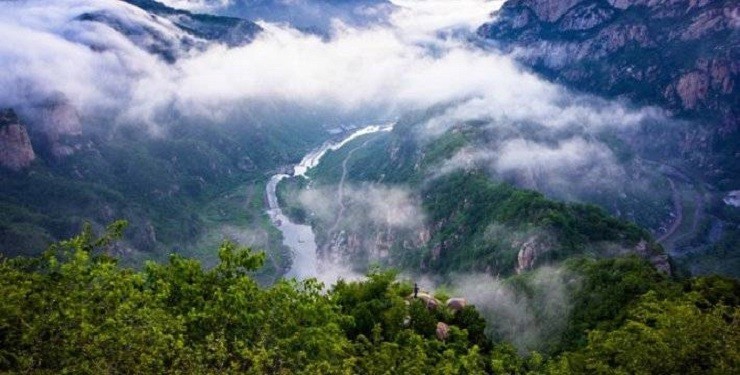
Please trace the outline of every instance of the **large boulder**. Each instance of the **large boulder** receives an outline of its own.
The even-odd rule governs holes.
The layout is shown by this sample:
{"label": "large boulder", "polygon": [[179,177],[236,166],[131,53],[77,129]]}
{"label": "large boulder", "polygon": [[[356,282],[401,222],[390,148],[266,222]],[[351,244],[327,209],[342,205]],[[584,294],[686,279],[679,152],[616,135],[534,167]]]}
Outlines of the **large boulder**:
{"label": "large boulder", "polygon": [[[421,300],[429,310],[434,310],[438,308],[441,303],[441,302],[430,294],[429,294],[425,292],[419,292],[416,297],[416,298]],[[413,294],[408,297],[408,299],[414,299],[414,295]]]}
{"label": "large boulder", "polygon": [[437,323],[436,332],[437,338],[442,341],[444,341],[448,338],[449,334],[449,327],[446,323],[440,322]]}
{"label": "large boulder", "polygon": [[466,299],[462,298],[449,298],[446,304],[448,308],[454,311],[460,311],[464,309],[467,304],[467,303]]}

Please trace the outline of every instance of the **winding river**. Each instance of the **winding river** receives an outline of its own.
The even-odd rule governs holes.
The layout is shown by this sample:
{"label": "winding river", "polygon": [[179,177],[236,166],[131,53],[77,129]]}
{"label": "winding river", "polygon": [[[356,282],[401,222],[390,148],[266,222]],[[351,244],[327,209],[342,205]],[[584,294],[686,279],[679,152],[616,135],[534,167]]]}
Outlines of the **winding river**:
{"label": "winding river", "polygon": [[301,162],[293,166],[292,174],[281,173],[272,176],[266,187],[266,192],[268,204],[268,215],[275,226],[283,233],[283,243],[293,251],[293,259],[291,267],[285,276],[289,278],[293,277],[300,279],[319,276],[319,270],[317,264],[317,247],[314,234],[310,225],[293,223],[283,212],[279,205],[276,193],[277,186],[281,180],[293,176],[301,176],[306,177],[306,173],[312,168],[316,167],[327,152],[337,150],[358,137],[369,134],[380,132],[387,132],[393,130],[393,123],[381,125],[371,125],[355,130],[339,141],[329,141],[305,155]]}

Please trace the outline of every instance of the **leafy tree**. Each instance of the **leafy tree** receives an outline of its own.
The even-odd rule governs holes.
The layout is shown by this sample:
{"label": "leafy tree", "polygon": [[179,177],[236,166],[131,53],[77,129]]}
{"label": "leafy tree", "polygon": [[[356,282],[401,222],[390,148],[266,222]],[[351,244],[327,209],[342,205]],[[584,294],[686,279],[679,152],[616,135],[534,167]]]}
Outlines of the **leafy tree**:
{"label": "leafy tree", "polygon": [[566,354],[553,369],[554,373],[587,374],[733,374],[740,368],[740,308],[717,305],[703,311],[697,305],[699,296],[694,292],[677,299],[659,299],[655,292],[649,292],[629,312],[627,321],[618,329],[611,331],[594,330],[589,333],[589,343],[583,350]]}

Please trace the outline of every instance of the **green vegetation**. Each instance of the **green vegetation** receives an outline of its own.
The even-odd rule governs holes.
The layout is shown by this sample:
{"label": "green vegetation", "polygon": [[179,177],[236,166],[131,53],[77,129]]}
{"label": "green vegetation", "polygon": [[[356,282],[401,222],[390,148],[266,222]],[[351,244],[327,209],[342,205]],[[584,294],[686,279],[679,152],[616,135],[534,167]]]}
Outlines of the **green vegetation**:
{"label": "green vegetation", "polygon": [[[517,188],[490,176],[487,172],[474,166],[466,170],[440,171],[440,167],[464,147],[486,142],[496,135],[488,133],[484,124],[466,123],[455,127],[436,139],[422,142],[415,133],[419,119],[408,118],[398,123],[392,133],[373,134],[351,142],[339,150],[327,154],[318,167],[309,172],[315,187],[337,184],[341,177],[344,163],[347,168],[347,183],[401,185],[413,191],[423,207],[424,225],[429,231],[430,240],[420,246],[418,230],[411,233],[398,230],[393,234],[395,241],[385,264],[414,272],[423,271],[445,275],[457,272],[476,271],[504,275],[513,274],[517,266],[518,254],[524,244],[529,243],[535,252],[532,266],[550,262],[560,262],[573,255],[586,254],[601,256],[611,256],[635,249],[641,241],[645,241],[644,256],[662,253],[660,246],[654,242],[649,232],[626,220],[613,218],[604,210],[594,205],[556,202],[537,192]],[[293,182],[283,190],[283,201],[302,218],[306,216],[295,199],[290,199],[306,184]],[[312,217],[312,224],[320,243],[329,240],[324,231],[333,225]],[[382,227],[363,227],[363,231],[351,235],[371,240],[378,233],[387,233],[389,229]],[[352,264],[363,265],[362,250],[352,249]],[[635,205],[642,203],[629,201]]]}
{"label": "green vegetation", "polygon": [[[580,278],[582,287],[573,289],[576,306],[567,332],[551,352],[521,355],[508,343],[489,339],[484,333],[484,321],[472,305],[456,313],[445,308],[429,309],[421,301],[409,297],[411,285],[396,281],[394,272],[372,272],[364,282],[340,282],[326,291],[317,281],[280,281],[265,289],[251,277],[262,264],[265,256],[227,242],[219,248],[220,263],[207,271],[195,260],[173,255],[167,264],[148,263],[141,271],[124,268],[104,252],[111,250],[126,224],[116,221],[102,237],[95,237],[89,225],[77,237],[55,244],[42,257],[5,259],[0,262],[0,373],[246,373],[478,374],[487,373],[530,374],[607,373],[698,373],[733,374],[740,368],[740,285],[735,281],[718,277],[671,281],[637,258],[595,261],[582,259],[568,263],[567,268]],[[436,329],[438,321],[449,324],[445,339],[438,339]],[[510,280],[526,289],[526,275]]]}
{"label": "green vegetation", "polygon": [[[637,303],[627,311],[626,322],[613,331],[595,330],[589,332],[587,345],[578,351],[567,353],[551,364],[550,371],[555,374],[588,374],[601,373],[634,374],[734,374],[740,370],[740,311],[736,304],[730,307],[721,303],[706,306],[706,296],[696,292],[691,292],[676,298],[668,299],[659,298],[656,293],[651,291],[641,297]],[[722,280],[722,284],[731,282]]]}
{"label": "green vegetation", "polygon": [[[494,182],[483,174],[475,172],[456,172],[432,181],[423,189],[424,206],[428,219],[437,228],[428,247],[439,249],[436,253],[428,252],[422,253],[423,260],[433,270],[444,273],[466,270],[484,271],[488,269],[495,273],[510,274],[516,266],[518,250],[516,244],[532,240],[535,247],[539,243],[547,244],[548,252],[538,255],[540,261],[562,261],[573,255],[588,253],[601,254],[600,245],[607,243],[633,248],[642,240],[648,240],[651,234],[631,223],[611,217],[601,209],[591,205],[573,204],[551,201],[538,192],[517,189],[505,183]],[[650,251],[657,253],[661,250],[657,244],[652,244]]]}
{"label": "green vegetation", "polygon": [[322,141],[324,135],[310,124],[302,123],[274,127],[246,126],[214,126],[180,123],[167,129],[163,137],[154,137],[145,129],[129,127],[118,128],[105,135],[89,134],[64,140],[76,148],[73,154],[62,158],[54,156],[43,142],[33,144],[39,158],[30,169],[19,172],[0,170],[0,241],[5,255],[24,255],[39,254],[53,241],[76,234],[87,220],[97,228],[116,218],[125,218],[133,224],[126,234],[122,262],[142,264],[144,259],[166,260],[166,254],[175,251],[198,257],[214,264],[196,246],[208,240],[210,249],[225,237],[219,232],[224,226],[245,228],[269,232],[269,239],[261,243],[270,253],[270,258],[279,258],[283,250],[279,233],[270,232],[271,226],[264,220],[263,186],[269,171],[300,158],[304,152]]}

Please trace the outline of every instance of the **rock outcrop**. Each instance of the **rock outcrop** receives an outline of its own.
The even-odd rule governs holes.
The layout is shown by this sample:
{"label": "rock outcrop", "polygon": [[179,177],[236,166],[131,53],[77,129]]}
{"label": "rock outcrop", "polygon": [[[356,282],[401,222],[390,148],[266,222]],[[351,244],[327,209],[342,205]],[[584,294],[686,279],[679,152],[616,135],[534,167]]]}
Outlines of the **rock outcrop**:
{"label": "rock outcrop", "polygon": [[52,155],[57,158],[68,156],[74,153],[79,146],[74,141],[83,133],[82,122],[80,116],[76,109],[62,94],[53,96],[45,101],[38,109],[38,113],[40,117],[38,121],[39,125],[38,130],[43,134],[47,141]]}
{"label": "rock outcrop", "polygon": [[35,158],[35,154],[25,127],[21,123],[14,111],[10,109],[0,111],[0,166],[16,171],[27,168]]}
{"label": "rock outcrop", "polygon": [[447,307],[452,310],[455,311],[461,311],[467,306],[467,302],[465,298],[461,298],[455,297],[457,298],[449,298],[446,303]]}
{"label": "rock outcrop", "polygon": [[631,251],[635,253],[650,262],[656,270],[665,274],[670,275],[672,274],[672,268],[670,263],[669,256],[661,251],[657,251],[645,240],[641,240]]}
{"label": "rock outcrop", "polygon": [[436,335],[439,340],[444,341],[448,338],[449,334],[449,327],[446,323],[442,322],[438,322],[436,328]]}
{"label": "rock outcrop", "polygon": [[418,293],[417,298],[423,301],[428,310],[435,310],[439,307],[440,303],[440,301],[438,300],[433,296],[427,293]]}
{"label": "rock outcrop", "polygon": [[515,248],[518,248],[516,272],[518,274],[533,268],[538,257],[546,252],[550,250],[550,246],[546,243],[538,236],[533,236],[528,238],[521,243],[516,242],[512,244]]}

